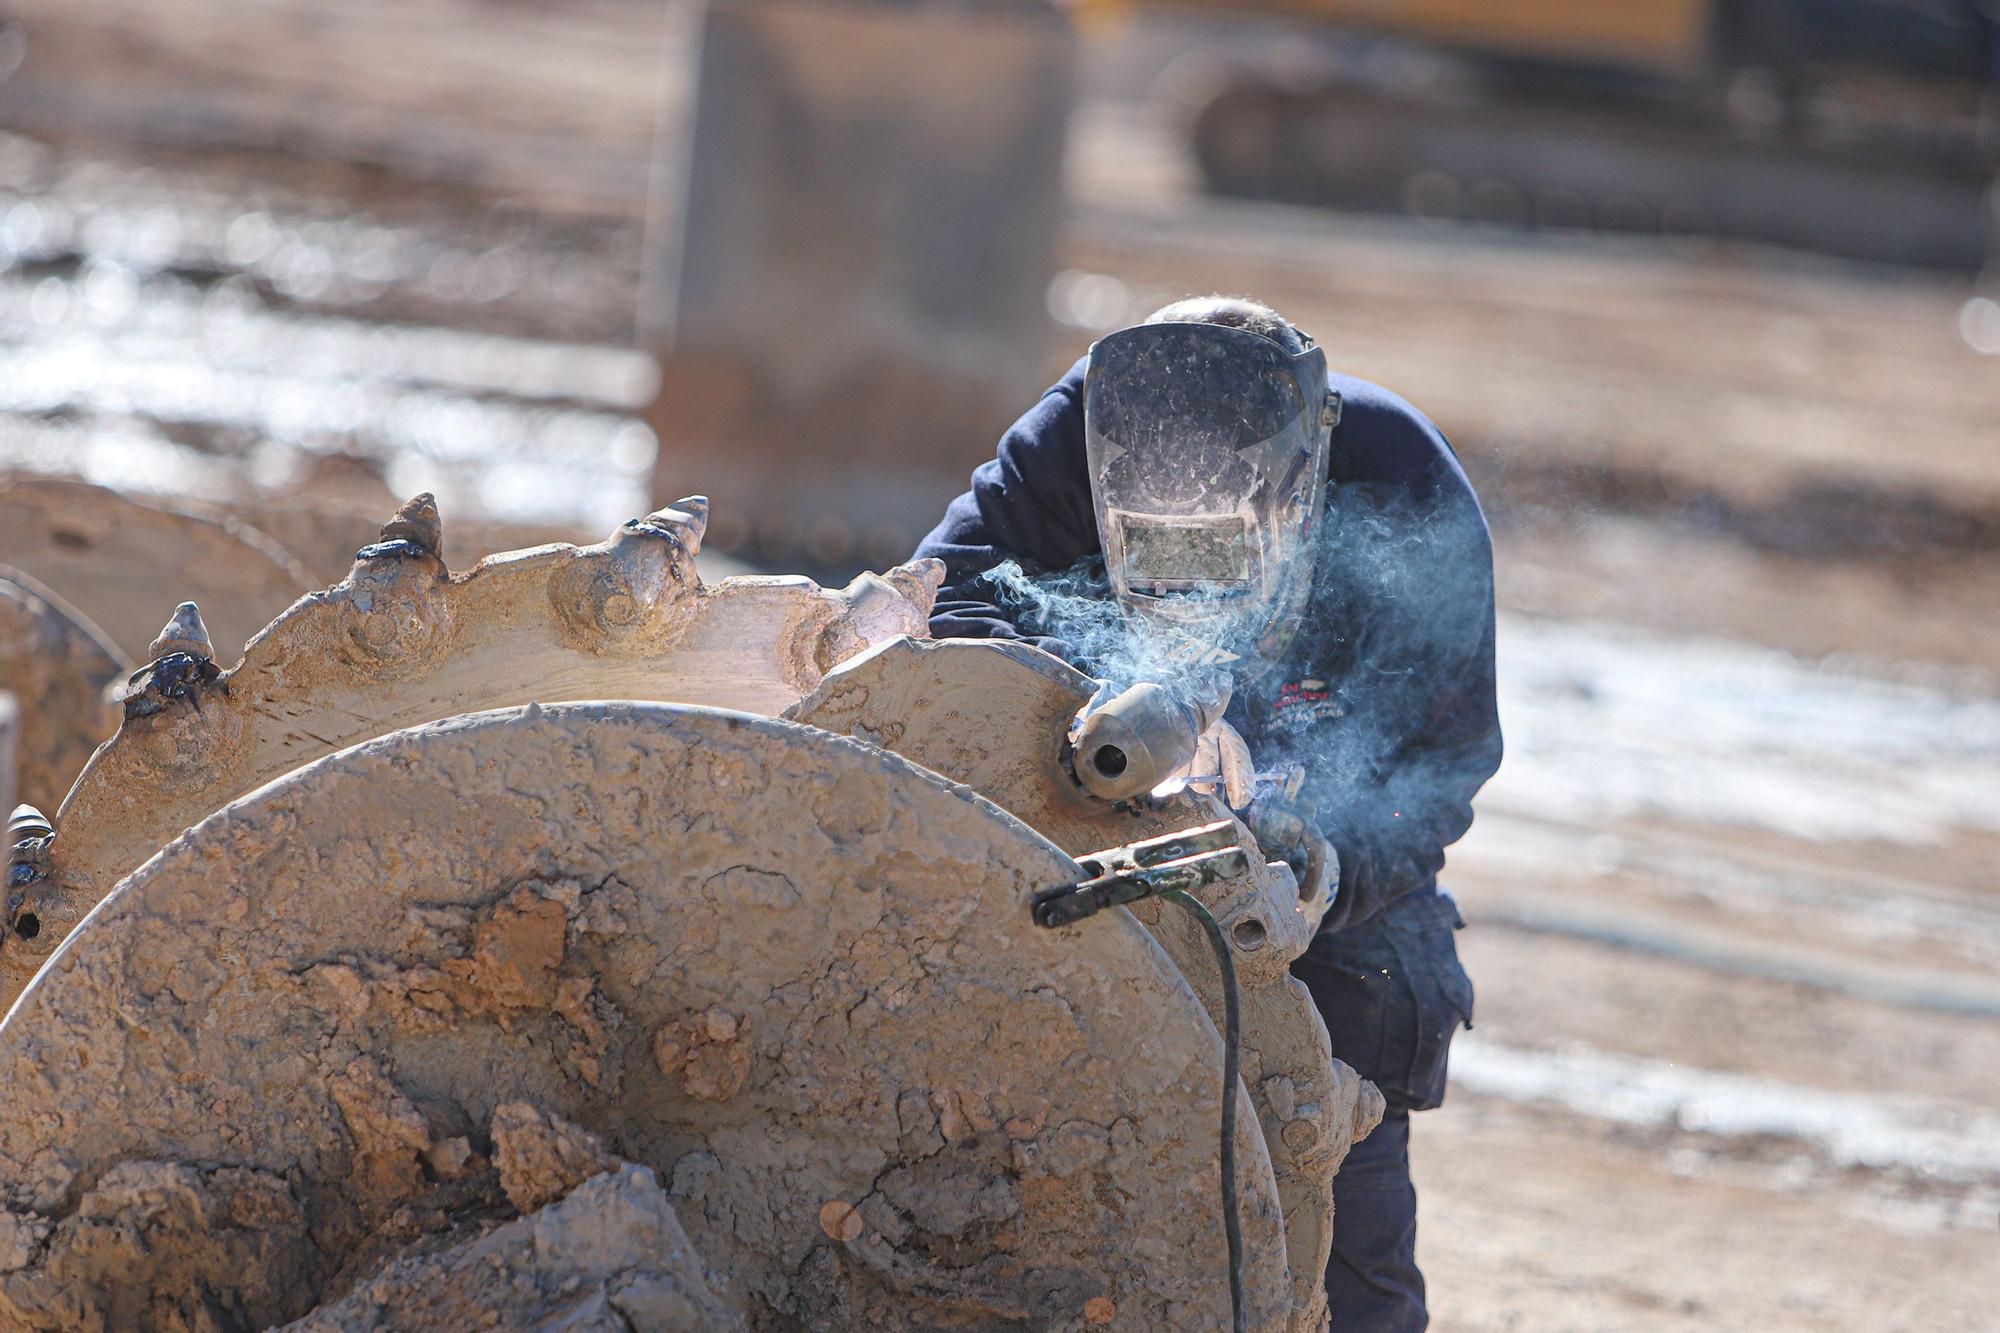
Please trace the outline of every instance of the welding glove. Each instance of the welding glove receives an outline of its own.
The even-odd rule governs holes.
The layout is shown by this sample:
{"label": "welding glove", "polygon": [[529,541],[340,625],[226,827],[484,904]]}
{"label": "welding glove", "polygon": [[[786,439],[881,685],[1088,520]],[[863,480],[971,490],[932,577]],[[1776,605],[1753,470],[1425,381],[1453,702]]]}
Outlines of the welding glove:
{"label": "welding glove", "polygon": [[1195,756],[1189,767],[1191,787],[1198,792],[1221,797],[1232,811],[1240,811],[1250,804],[1254,795],[1256,775],[1248,747],[1240,735],[1228,722],[1218,719],[1197,741]]}
{"label": "welding glove", "polygon": [[1285,862],[1293,871],[1302,903],[1319,902],[1338,881],[1339,865],[1338,855],[1318,827],[1317,811],[1309,801],[1273,793],[1254,802],[1245,818],[1267,859]]}

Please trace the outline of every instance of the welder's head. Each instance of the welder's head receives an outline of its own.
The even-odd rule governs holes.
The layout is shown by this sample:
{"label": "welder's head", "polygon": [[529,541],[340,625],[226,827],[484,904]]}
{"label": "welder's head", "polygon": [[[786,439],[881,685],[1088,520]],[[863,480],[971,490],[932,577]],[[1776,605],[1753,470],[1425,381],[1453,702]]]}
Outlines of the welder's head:
{"label": "welder's head", "polygon": [[1331,433],[1339,403],[1329,392],[1324,354],[1273,310],[1250,301],[1203,297],[1167,306],[1142,324],[1107,335],[1092,347],[1084,385],[1087,453],[1098,526],[1112,588],[1129,614],[1174,625],[1235,655],[1277,656],[1311,585],[1312,535],[1324,510]]}

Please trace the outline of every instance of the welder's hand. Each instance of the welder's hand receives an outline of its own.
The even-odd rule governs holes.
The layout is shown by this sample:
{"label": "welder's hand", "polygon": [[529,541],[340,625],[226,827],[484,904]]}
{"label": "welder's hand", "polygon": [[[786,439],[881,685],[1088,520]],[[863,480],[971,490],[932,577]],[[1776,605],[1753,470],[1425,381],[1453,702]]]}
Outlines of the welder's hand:
{"label": "welder's hand", "polygon": [[1292,868],[1299,887],[1299,899],[1302,903],[1321,902],[1339,876],[1338,855],[1318,827],[1317,812],[1308,801],[1274,795],[1255,801],[1245,818],[1267,859],[1283,861]]}
{"label": "welder's hand", "polygon": [[1240,811],[1252,802],[1256,777],[1254,766],[1247,744],[1229,723],[1218,719],[1199,739],[1189,771],[1199,776],[1188,784],[1195,790],[1207,794],[1221,796],[1230,809]]}

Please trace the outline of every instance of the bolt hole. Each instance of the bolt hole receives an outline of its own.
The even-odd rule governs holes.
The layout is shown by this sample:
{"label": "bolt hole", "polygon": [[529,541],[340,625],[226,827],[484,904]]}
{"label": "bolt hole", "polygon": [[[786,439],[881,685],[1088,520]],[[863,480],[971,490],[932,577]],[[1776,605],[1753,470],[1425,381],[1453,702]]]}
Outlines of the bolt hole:
{"label": "bolt hole", "polygon": [[1247,952],[1262,948],[1267,940],[1267,932],[1262,920],[1246,919],[1237,923],[1232,930],[1232,936],[1237,947]]}
{"label": "bolt hole", "polygon": [[1101,774],[1114,777],[1124,772],[1128,766],[1128,758],[1124,751],[1115,745],[1104,745],[1097,749],[1092,758],[1092,763]]}
{"label": "bolt hole", "polygon": [[38,916],[32,912],[25,912],[16,918],[15,931],[18,936],[23,939],[33,939],[37,937],[40,931],[40,924]]}

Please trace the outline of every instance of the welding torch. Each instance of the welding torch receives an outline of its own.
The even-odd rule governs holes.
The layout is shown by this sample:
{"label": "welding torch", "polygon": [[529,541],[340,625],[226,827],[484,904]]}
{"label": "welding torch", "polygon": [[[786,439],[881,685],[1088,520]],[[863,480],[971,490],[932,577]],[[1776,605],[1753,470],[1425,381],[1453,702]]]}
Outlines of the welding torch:
{"label": "welding torch", "polygon": [[1071,733],[1070,769],[1090,795],[1115,802],[1144,795],[1184,772],[1195,757],[1200,738],[1222,717],[1231,695],[1227,681],[1223,679],[1202,689],[1173,690],[1151,682],[1131,686],[1100,703],[1096,699],[1079,714]]}
{"label": "welding torch", "polygon": [[1176,691],[1154,683],[1141,684],[1105,698],[1106,690],[1082,709],[1072,724],[1065,760],[1076,781],[1089,795],[1116,803],[1149,794],[1167,796],[1187,786],[1221,795],[1232,809],[1242,809],[1261,796],[1280,792],[1288,799],[1296,796],[1304,777],[1304,766],[1294,762],[1269,770],[1257,770],[1246,744],[1222,719],[1231,695],[1227,678],[1218,678]]}

